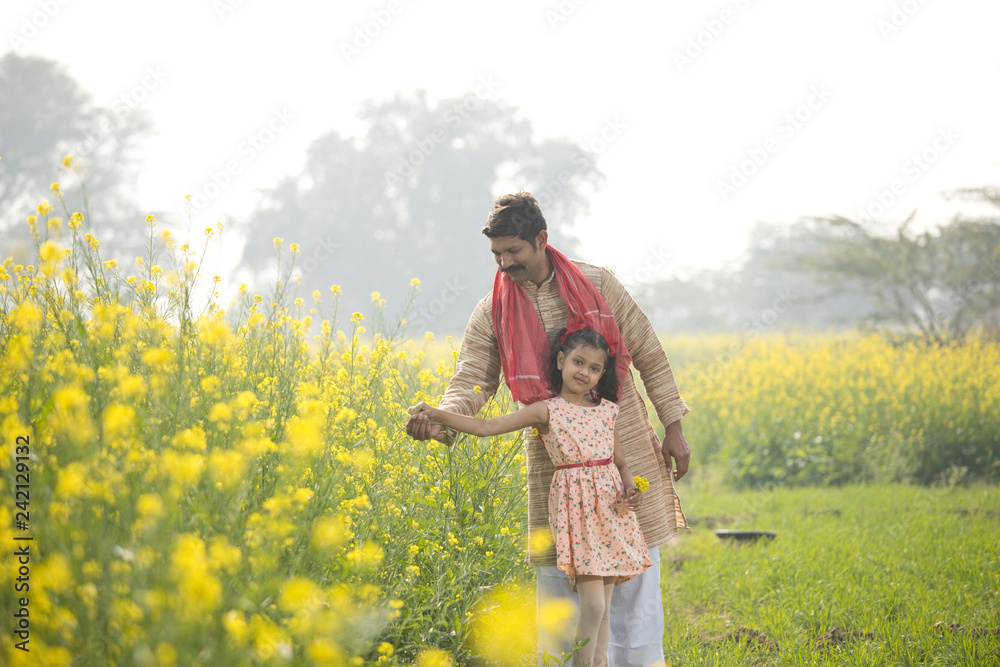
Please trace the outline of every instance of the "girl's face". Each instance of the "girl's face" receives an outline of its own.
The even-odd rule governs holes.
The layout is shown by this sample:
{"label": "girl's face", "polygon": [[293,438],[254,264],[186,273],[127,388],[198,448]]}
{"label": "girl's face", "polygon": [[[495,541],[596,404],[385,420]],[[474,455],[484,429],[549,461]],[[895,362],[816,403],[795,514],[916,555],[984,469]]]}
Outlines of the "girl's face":
{"label": "girl's face", "polygon": [[560,351],[557,357],[557,364],[562,374],[563,386],[563,391],[575,394],[584,394],[590,391],[602,377],[607,359],[605,354],[602,350],[586,345],[579,345],[566,352]]}

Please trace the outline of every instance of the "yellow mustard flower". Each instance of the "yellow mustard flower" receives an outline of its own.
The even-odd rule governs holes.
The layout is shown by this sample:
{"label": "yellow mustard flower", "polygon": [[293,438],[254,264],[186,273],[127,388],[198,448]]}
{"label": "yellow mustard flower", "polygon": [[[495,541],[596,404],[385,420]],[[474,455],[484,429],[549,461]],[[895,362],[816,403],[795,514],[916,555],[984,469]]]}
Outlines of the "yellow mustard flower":
{"label": "yellow mustard flower", "polygon": [[300,576],[296,576],[285,581],[278,597],[278,607],[284,611],[293,614],[302,613],[315,613],[323,607],[325,601],[322,589],[312,581]]}
{"label": "yellow mustard flower", "polygon": [[452,667],[453,663],[451,654],[441,649],[425,649],[418,654],[415,665],[417,667]]}

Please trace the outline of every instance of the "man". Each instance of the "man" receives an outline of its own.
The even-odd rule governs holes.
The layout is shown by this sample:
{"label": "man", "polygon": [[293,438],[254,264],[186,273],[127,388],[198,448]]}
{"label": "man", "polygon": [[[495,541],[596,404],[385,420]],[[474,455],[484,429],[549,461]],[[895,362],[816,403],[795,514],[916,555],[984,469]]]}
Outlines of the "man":
{"label": "man", "polygon": [[[663,613],[658,546],[687,526],[673,484],[687,472],[690,452],[681,427],[681,418],[689,411],[679,394],[667,357],[646,316],[609,269],[572,261],[584,278],[590,282],[606,303],[666,433],[662,443],[658,441],[630,372],[621,387],[620,412],[617,423],[618,435],[633,473],[647,478],[651,484],[636,512],[654,565],[641,576],[615,587],[611,610],[610,666],[619,667],[663,664]],[[546,223],[534,197],[523,192],[501,196],[494,204],[483,230],[499,268],[493,293],[481,300],[470,317],[453,377],[439,407],[474,417],[498,388],[502,368],[510,369],[511,338],[519,336],[496,297],[502,289],[522,289],[549,339],[566,326],[571,316],[579,318],[566,278],[555,280],[555,266],[548,251]],[[554,470],[541,438],[526,432],[529,531],[548,530],[548,492]],[[529,555],[537,570],[538,605],[556,596],[573,597],[570,581],[555,565],[554,548],[545,553]],[[436,424],[411,418],[406,427],[411,437],[422,440],[434,438],[451,445],[457,434]],[[557,655],[569,647],[552,645],[547,638],[539,637],[539,651]],[[523,387],[505,378],[516,399]],[[530,326],[538,327],[529,310]],[[494,303],[499,314],[494,321]]]}

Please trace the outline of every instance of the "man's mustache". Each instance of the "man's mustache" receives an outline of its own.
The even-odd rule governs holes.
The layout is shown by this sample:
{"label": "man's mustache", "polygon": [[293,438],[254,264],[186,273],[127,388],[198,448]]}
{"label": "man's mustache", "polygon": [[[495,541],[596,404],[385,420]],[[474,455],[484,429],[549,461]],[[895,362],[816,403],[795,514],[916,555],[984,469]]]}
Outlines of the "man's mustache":
{"label": "man's mustache", "polygon": [[502,268],[500,270],[504,273],[509,273],[509,272],[523,269],[526,267],[523,265],[515,265],[513,266],[507,267],[506,269]]}

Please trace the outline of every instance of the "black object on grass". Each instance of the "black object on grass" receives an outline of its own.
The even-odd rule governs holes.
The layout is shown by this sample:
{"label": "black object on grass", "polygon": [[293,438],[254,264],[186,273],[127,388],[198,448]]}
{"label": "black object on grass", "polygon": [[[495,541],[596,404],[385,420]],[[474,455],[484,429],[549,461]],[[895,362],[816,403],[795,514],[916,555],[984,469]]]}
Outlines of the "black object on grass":
{"label": "black object on grass", "polygon": [[741,542],[759,541],[762,537],[770,540],[776,538],[776,532],[772,531],[754,530],[738,530],[720,529],[715,531],[717,536],[722,539],[726,539]]}

